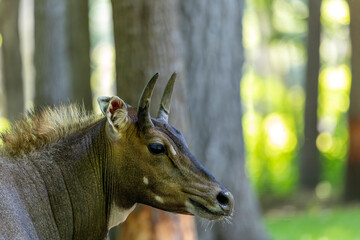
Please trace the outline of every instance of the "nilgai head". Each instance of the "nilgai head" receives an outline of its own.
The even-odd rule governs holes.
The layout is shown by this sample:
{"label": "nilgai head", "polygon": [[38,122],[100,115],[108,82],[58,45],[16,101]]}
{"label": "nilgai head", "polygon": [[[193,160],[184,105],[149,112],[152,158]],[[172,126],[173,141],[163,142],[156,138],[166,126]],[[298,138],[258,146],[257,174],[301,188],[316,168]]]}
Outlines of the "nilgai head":
{"label": "nilgai head", "polygon": [[176,75],[172,74],[163,94],[157,118],[152,118],[149,113],[149,109],[152,93],[159,74],[156,74],[148,83],[144,89],[139,101],[137,109],[130,106],[118,97],[100,97],[98,101],[103,113],[107,117],[106,128],[106,134],[111,146],[111,158],[108,162],[107,170],[111,176],[112,185],[114,189],[113,197],[116,205],[121,208],[129,208],[136,203],[141,203],[171,212],[195,215],[212,220],[221,219],[232,214],[234,203],[232,194],[213,177],[197,160],[190,152],[183,136],[180,132],[168,123],[168,117],[170,110],[170,102]]}

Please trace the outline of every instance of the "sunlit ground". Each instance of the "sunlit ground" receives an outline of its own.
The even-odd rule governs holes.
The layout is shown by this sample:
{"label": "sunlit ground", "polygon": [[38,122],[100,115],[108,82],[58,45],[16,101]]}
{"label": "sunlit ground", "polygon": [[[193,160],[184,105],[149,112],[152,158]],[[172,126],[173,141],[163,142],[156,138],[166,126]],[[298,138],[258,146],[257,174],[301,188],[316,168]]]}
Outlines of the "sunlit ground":
{"label": "sunlit ground", "polygon": [[272,239],[277,240],[360,240],[360,230],[359,226],[360,218],[360,206],[356,207],[349,207],[325,209],[312,209],[305,212],[299,212],[297,213],[285,211],[274,211],[265,216],[265,221],[266,227]]}

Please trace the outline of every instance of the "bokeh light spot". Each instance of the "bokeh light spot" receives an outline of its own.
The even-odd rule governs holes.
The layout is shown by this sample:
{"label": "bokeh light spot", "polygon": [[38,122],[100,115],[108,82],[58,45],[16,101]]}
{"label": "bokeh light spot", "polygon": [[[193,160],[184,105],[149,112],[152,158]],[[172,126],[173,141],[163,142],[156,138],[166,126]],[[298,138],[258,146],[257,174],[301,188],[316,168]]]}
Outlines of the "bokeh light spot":
{"label": "bokeh light spot", "polygon": [[[9,130],[11,126],[9,121],[5,118],[4,117],[0,117],[0,133],[5,131]],[[0,146],[2,145],[2,141],[0,138]]]}
{"label": "bokeh light spot", "polygon": [[323,133],[319,134],[316,140],[316,144],[318,148],[321,152],[328,152],[331,148],[333,144],[333,140],[332,135],[328,132],[321,132]]}
{"label": "bokeh light spot", "polygon": [[349,8],[345,0],[327,0],[322,2],[322,14],[324,18],[328,21],[344,24],[349,24],[350,21]]}
{"label": "bokeh light spot", "polygon": [[10,123],[6,118],[2,117],[0,117],[0,133],[2,132],[10,129]]}
{"label": "bokeh light spot", "polygon": [[319,183],[316,187],[315,191],[317,198],[321,200],[325,200],[329,198],[331,194],[332,187],[330,183],[328,181],[324,181],[324,182]]}
{"label": "bokeh light spot", "polygon": [[275,114],[270,114],[265,120],[265,128],[268,135],[270,144],[279,148],[283,148],[285,145],[288,139],[288,134],[284,124],[283,121],[280,116],[278,116]]}
{"label": "bokeh light spot", "polygon": [[350,85],[351,72],[350,72],[349,68],[345,65],[340,65],[340,66],[333,68],[325,68],[325,69],[321,71],[320,77],[320,81],[323,87],[324,87],[330,90],[345,90],[349,89]]}

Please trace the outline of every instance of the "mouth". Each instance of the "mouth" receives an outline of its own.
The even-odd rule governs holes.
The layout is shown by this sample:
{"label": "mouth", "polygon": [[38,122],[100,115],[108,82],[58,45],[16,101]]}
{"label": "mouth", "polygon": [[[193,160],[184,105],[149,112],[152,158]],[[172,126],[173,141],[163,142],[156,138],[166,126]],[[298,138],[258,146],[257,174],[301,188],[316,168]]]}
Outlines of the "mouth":
{"label": "mouth", "polygon": [[189,198],[189,199],[186,204],[190,213],[197,216],[208,219],[209,220],[220,220],[226,218],[227,216],[231,216],[232,210],[228,211],[227,210],[223,210],[220,206],[216,205],[216,207],[207,207],[198,200],[196,200],[193,198]]}

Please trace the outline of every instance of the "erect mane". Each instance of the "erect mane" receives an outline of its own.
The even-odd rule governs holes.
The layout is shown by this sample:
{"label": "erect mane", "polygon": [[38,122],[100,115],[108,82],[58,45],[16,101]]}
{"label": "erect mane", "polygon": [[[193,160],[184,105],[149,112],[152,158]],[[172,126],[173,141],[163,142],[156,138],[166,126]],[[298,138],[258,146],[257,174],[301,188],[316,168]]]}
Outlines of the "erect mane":
{"label": "erect mane", "polygon": [[11,125],[10,130],[0,135],[0,138],[3,142],[3,146],[0,147],[0,152],[12,157],[16,157],[24,155],[34,150],[42,148],[42,147],[55,142],[66,136],[70,135],[76,131],[86,127],[100,119],[101,116],[88,113],[83,106],[76,104],[72,104],[68,105],[64,105],[57,107],[48,107],[29,112],[25,117]]}

